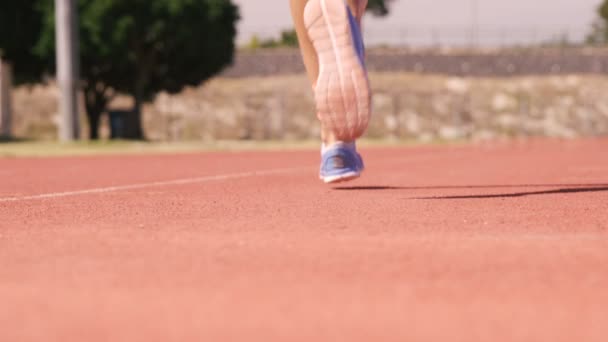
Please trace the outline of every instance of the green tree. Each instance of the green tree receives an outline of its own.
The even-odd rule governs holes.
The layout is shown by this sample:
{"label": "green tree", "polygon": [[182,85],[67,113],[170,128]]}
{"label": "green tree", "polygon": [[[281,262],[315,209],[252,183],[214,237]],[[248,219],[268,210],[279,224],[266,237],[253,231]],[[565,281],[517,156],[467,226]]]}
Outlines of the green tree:
{"label": "green tree", "polygon": [[286,47],[298,47],[298,42],[297,35],[295,30],[291,29],[292,30],[285,30],[281,31],[279,39],[270,38],[261,40],[257,35],[253,35],[250,41],[247,46],[249,49],[254,50],[261,48],[268,49]]}
{"label": "green tree", "polygon": [[[255,35],[252,37],[248,45],[249,49],[267,48],[286,47],[298,47],[298,38],[295,30],[291,29],[292,30],[283,30],[279,40],[272,39],[268,39],[260,41],[259,37]],[[373,14],[379,16],[386,16],[389,12],[389,4],[395,0],[369,0],[367,10]]]}
{"label": "green tree", "polygon": [[[141,111],[144,103],[153,99],[156,94],[162,91],[173,93],[179,92],[186,86],[199,84],[210,78],[232,62],[236,32],[236,23],[239,19],[238,8],[229,0],[78,0],[81,74],[91,139],[98,139],[99,118],[108,109],[108,105],[115,93],[124,93],[132,95],[134,99],[135,128],[131,138],[143,138],[141,123]],[[54,58],[54,13],[52,0],[40,0],[45,2],[45,25],[37,50],[48,59]]]}
{"label": "green tree", "polygon": [[291,47],[297,47],[298,45],[298,40],[297,36],[296,31],[292,29],[293,30],[283,30],[281,33],[280,45],[282,46]]}
{"label": "green tree", "polygon": [[386,15],[389,13],[389,9],[390,3],[394,1],[395,0],[369,0],[367,10],[371,12],[375,15],[382,16]]}
{"label": "green tree", "polygon": [[42,27],[42,14],[37,0],[22,0],[18,1],[0,1],[0,58],[4,59],[12,64],[15,83],[30,82],[35,81],[39,79],[44,69],[48,67],[48,63],[35,53],[35,45],[39,38]]}
{"label": "green tree", "polygon": [[608,0],[606,0],[597,8],[598,19],[593,23],[592,30],[587,39],[588,42],[594,44],[604,44],[608,43]]}

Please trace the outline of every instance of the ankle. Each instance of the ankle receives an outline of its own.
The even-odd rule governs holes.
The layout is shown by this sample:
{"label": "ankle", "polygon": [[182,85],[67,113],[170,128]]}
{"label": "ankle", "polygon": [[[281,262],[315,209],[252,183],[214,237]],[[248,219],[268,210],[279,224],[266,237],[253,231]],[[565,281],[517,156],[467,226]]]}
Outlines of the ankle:
{"label": "ankle", "polygon": [[357,151],[356,142],[342,142],[338,141],[330,144],[324,142],[322,143],[321,154],[325,154],[328,150],[338,145],[343,148],[350,149],[348,150]]}

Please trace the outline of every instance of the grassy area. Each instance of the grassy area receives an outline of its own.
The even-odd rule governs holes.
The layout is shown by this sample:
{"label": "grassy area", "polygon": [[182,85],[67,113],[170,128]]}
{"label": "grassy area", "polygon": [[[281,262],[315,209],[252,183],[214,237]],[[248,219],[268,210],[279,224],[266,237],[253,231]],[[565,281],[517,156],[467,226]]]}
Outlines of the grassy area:
{"label": "grassy area", "polygon": [[291,143],[275,142],[242,142],[238,141],[204,142],[185,142],[171,143],[161,142],[117,141],[61,143],[52,141],[16,141],[0,143],[0,157],[41,157],[64,156],[106,155],[127,154],[189,153],[194,152],[261,150],[272,150],[284,148],[302,149],[316,146],[311,142],[295,142]]}
{"label": "grassy area", "polygon": [[28,141],[26,142],[10,142],[0,143],[0,157],[41,157],[64,156],[106,155],[127,154],[152,154],[165,153],[169,154],[180,153],[227,151],[248,151],[257,150],[268,151],[285,149],[289,150],[316,149],[319,143],[311,141],[288,142],[278,141],[261,142],[243,141],[193,142],[165,143],[157,142],[131,142],[127,141],[109,142],[79,142],[66,144],[55,142]]}
{"label": "grassy area", "polygon": [[[294,150],[314,150],[319,148],[319,142],[311,140],[305,141],[227,141],[205,142],[150,142],[116,141],[62,143],[51,141],[8,141],[0,142],[0,158],[29,157],[83,156],[96,155],[157,154],[196,153],[196,152],[265,151]],[[419,144],[414,141],[365,139],[359,142],[360,146],[371,147],[404,146]],[[432,144],[458,143],[437,141]]]}

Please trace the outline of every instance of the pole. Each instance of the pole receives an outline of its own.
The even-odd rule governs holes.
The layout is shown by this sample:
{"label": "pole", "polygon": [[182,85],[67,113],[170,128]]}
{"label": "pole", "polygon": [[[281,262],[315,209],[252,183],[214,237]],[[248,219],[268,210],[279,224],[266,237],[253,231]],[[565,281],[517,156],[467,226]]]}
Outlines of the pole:
{"label": "pole", "polygon": [[477,47],[478,39],[478,30],[479,32],[478,23],[478,0],[471,0],[470,4],[471,16],[470,21],[471,19],[471,43],[470,41],[471,48],[475,48]]}
{"label": "pole", "polygon": [[0,58],[0,137],[10,138],[11,134],[11,128],[12,124],[11,119],[12,116],[11,109],[12,77],[10,64],[3,62]]}
{"label": "pole", "polygon": [[60,119],[59,136],[61,141],[72,141],[79,138],[79,126],[78,103],[77,99],[79,74],[77,22],[77,13],[75,0],[55,0],[56,34],[57,80],[60,92],[59,106],[60,112]]}

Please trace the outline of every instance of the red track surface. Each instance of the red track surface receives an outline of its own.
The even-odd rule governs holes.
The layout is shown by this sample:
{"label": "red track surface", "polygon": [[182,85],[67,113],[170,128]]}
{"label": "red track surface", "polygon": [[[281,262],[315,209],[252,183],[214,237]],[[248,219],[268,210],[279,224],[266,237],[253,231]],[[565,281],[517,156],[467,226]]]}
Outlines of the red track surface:
{"label": "red track surface", "polygon": [[[365,150],[368,171],[363,179],[335,190],[316,181],[317,152],[269,153],[214,153],[197,155],[36,159],[0,159],[0,341],[509,341],[608,341],[608,139],[565,142],[553,141],[453,147],[426,147]],[[59,193],[116,186],[120,188],[100,193]],[[234,175],[243,172],[295,168],[274,174]],[[154,182],[187,179],[186,184],[145,185]],[[201,178],[215,175],[227,175],[228,179]],[[27,197],[50,193],[46,198]]]}

